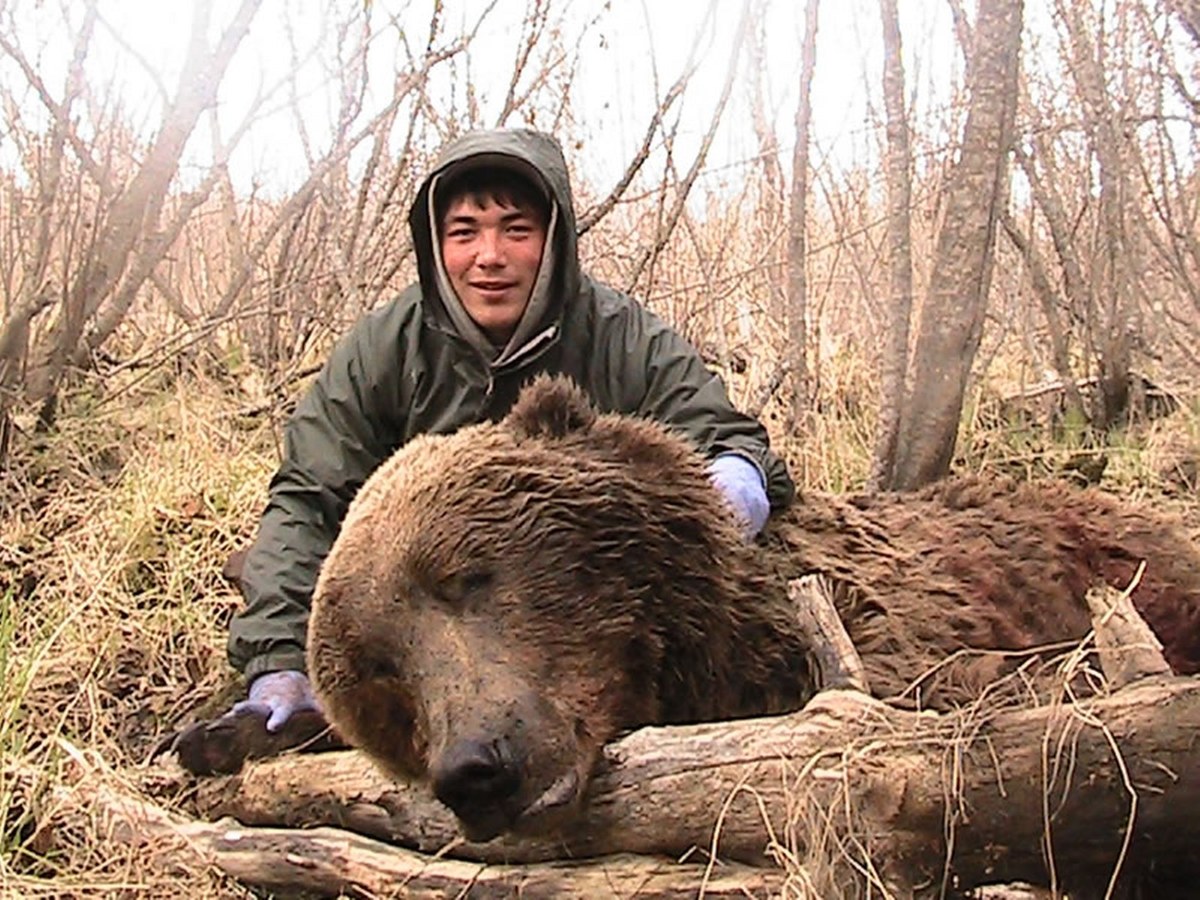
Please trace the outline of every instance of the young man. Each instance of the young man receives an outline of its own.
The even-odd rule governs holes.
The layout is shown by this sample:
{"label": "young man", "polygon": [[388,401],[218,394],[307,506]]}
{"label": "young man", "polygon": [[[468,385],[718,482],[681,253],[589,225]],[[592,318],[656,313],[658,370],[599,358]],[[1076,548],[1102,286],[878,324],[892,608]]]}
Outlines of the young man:
{"label": "young man", "polygon": [[652,417],[687,435],[709,458],[712,478],[751,537],[763,527],[771,509],[787,505],[795,491],[783,463],[771,453],[763,426],[733,409],[722,384],[688,343],[632,299],[589,279],[578,267],[575,219],[565,160],[555,139],[530,130],[470,132],[449,146],[417,194],[409,215],[420,280],[395,300],[365,316],[339,344],[286,427],[284,461],[271,482],[269,501],[240,583],[247,603],[230,627],[229,659],[250,681],[249,699],[235,708],[267,716],[267,729],[277,731],[296,711],[316,709],[303,666],[307,619],[319,566],[330,549],[351,499],[369,475],[395,450],[419,433],[449,433],[471,423],[502,418],[522,387],[537,373],[563,373],[579,383],[599,409]]}

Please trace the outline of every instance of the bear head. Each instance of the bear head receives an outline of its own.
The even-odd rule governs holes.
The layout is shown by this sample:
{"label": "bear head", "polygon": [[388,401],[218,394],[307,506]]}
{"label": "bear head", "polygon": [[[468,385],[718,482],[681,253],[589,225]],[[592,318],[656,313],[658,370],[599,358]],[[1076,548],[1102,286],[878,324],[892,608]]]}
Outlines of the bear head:
{"label": "bear head", "polygon": [[[773,584],[763,578],[724,501],[711,485],[704,460],[686,441],[651,421],[596,412],[571,382],[541,377],[526,388],[506,419],[464,428],[452,435],[415,438],[380,467],[359,492],[320,573],[309,624],[308,667],[321,705],[339,732],[397,777],[429,780],[437,796],[457,814],[469,838],[486,839],[504,831],[543,832],[562,825],[577,807],[604,743],[625,729],[648,723],[684,722],[795,707],[807,696],[794,625]],[[766,684],[779,684],[781,665],[792,681],[782,696],[768,695]]]}

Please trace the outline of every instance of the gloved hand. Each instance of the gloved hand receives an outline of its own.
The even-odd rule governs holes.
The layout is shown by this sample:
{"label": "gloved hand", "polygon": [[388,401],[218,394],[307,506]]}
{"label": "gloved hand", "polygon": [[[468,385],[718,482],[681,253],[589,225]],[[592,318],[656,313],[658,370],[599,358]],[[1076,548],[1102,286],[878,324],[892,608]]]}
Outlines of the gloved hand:
{"label": "gloved hand", "polygon": [[320,712],[308,678],[303,672],[292,670],[281,670],[258,675],[251,683],[247,700],[236,703],[231,710],[232,715],[248,713],[267,716],[266,728],[267,732],[278,732],[294,713],[305,711]]}
{"label": "gloved hand", "polygon": [[758,468],[745,457],[734,453],[723,453],[714,458],[709,466],[710,478],[738,517],[742,526],[743,533],[747,540],[751,540],[764,528],[770,513],[770,506],[765,490],[765,484]]}

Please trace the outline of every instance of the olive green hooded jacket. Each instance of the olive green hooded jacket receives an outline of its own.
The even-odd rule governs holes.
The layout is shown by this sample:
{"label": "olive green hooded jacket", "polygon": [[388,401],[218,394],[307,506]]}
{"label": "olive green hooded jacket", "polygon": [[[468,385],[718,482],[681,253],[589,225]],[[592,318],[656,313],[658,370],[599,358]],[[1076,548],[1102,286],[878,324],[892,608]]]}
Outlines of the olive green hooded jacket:
{"label": "olive green hooded jacket", "polygon": [[[395,450],[420,433],[450,433],[466,425],[504,417],[523,385],[538,373],[563,373],[579,383],[599,409],[655,418],[690,438],[708,457],[731,451],[750,459],[763,473],[772,509],[791,501],[795,489],[783,464],[770,450],[763,426],[733,409],[722,384],[685,340],[632,299],[589,279],[578,267],[575,219],[565,160],[555,139],[533,131],[471,132],[449,146],[415,197],[409,216],[420,282],[358,322],[337,346],[286,426],[284,461],[274,477],[257,538],[245,561],[241,583],[247,606],[232,622],[228,650],[231,663],[249,678],[268,671],[305,668],[306,627],[315,580],[351,500],[368,476]],[[509,166],[541,181],[551,203],[551,226],[534,295],[510,345],[499,350],[483,344],[444,278],[432,216],[432,190],[449,168],[481,164]]]}

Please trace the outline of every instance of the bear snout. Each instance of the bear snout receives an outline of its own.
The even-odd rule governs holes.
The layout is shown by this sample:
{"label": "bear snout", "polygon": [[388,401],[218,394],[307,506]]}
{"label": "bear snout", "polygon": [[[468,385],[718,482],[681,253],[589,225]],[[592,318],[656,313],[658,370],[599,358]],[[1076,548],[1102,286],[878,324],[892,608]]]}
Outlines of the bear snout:
{"label": "bear snout", "polygon": [[435,797],[456,814],[469,838],[473,840],[488,840],[508,828],[514,817],[513,802],[522,790],[523,777],[515,761],[510,742],[502,737],[490,740],[462,739],[455,742],[431,765],[430,774]]}

